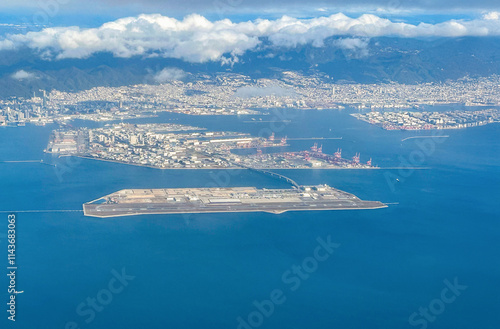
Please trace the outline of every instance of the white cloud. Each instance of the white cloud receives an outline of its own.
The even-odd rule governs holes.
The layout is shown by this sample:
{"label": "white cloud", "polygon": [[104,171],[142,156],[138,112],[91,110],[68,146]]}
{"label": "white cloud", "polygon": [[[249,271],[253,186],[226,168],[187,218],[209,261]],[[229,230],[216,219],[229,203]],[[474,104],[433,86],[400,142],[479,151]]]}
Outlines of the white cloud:
{"label": "white cloud", "polygon": [[490,12],[485,14],[484,13],[483,18],[485,20],[499,20],[500,18],[500,12]]}
{"label": "white cloud", "polygon": [[0,40],[0,50],[11,50],[16,48],[16,46],[13,41],[8,39],[3,39],[5,40]]}
{"label": "white cloud", "polygon": [[368,43],[367,40],[363,40],[358,38],[342,38],[335,40],[335,44],[340,47],[343,48],[351,50],[362,48],[366,47]]}
{"label": "white cloud", "polygon": [[360,58],[368,56],[369,51],[368,50],[369,40],[365,38],[364,39],[356,38],[341,38],[334,40],[333,44],[339,48],[343,49],[345,52],[349,52],[350,57]]}
{"label": "white cloud", "polygon": [[500,34],[499,12],[491,12],[478,19],[472,20],[452,20],[436,24],[421,23],[416,25],[393,21],[373,15],[366,14],[356,18],[350,18],[341,13],[329,16],[309,19],[298,19],[285,16],[275,20],[258,19],[254,21],[235,23],[227,19],[211,22],[202,16],[193,14],[179,20],[157,14],[129,17],[106,23],[97,28],[62,27],[45,29],[41,31],[24,34],[9,35],[0,41],[0,50],[13,49],[26,47],[39,51],[41,57],[45,59],[84,58],[100,52],[109,52],[118,57],[142,56],[147,57],[158,56],[182,59],[189,62],[199,63],[211,61],[219,61],[230,64],[236,62],[238,56],[261,45],[263,38],[267,38],[273,46],[292,47],[309,44],[315,47],[322,47],[326,38],[334,36],[346,37],[338,45],[348,47],[355,47],[355,37],[367,38],[380,36],[423,37],[491,36]]}
{"label": "white cloud", "polygon": [[186,72],[180,69],[176,68],[164,68],[164,69],[157,73],[153,76],[154,81],[158,82],[159,83],[163,83],[168,81],[181,80],[185,78],[186,76]]}
{"label": "white cloud", "polygon": [[16,80],[31,80],[36,78],[36,74],[28,72],[24,70],[19,70],[11,75],[11,79],[12,78]]}

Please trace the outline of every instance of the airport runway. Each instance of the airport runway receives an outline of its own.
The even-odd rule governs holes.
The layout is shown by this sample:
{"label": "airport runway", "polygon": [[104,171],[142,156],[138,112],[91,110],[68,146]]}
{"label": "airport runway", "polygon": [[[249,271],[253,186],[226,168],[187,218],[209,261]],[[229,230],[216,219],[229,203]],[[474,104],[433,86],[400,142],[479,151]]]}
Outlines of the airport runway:
{"label": "airport runway", "polygon": [[372,209],[384,208],[388,206],[378,201],[349,200],[317,200],[310,202],[299,202],[295,203],[287,202],[265,203],[241,203],[219,204],[215,205],[198,202],[185,202],[145,203],[123,204],[84,204],[84,214],[88,216],[105,218],[110,217],[150,214],[169,214],[192,213],[209,213],[232,212],[266,212],[275,214],[279,214],[288,211],[306,211],[329,210]]}

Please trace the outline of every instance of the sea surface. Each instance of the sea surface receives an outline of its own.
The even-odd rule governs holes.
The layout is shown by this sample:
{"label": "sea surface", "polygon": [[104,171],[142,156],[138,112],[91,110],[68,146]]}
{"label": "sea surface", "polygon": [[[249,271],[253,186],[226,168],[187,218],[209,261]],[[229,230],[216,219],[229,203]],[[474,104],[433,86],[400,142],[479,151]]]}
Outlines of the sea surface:
{"label": "sea surface", "polygon": [[[401,140],[413,136],[430,136],[431,132],[386,131],[355,119],[346,111],[277,111],[270,116],[198,117],[175,114],[161,114],[159,118],[135,122],[170,122],[197,125],[213,130],[237,130],[267,137],[273,131],[277,138],[343,137],[318,141],[324,152],[332,154],[341,147],[345,158],[360,152],[363,163],[370,158],[381,170],[280,170],[301,184],[327,184],[352,193],[363,199],[391,203],[386,209],[308,212],[290,212],[279,215],[256,213],[135,216],[110,219],[87,218],[80,212],[21,212],[28,210],[80,210],[83,203],[124,188],[156,188],[223,186],[289,187],[286,183],[257,173],[234,170],[162,170],[85,159],[57,158],[43,153],[53,126],[0,127],[0,161],[43,159],[45,163],[0,163],[0,211],[14,211],[17,217],[17,288],[25,291],[17,297],[15,326],[7,320],[7,213],[0,213],[0,253],[3,257],[0,282],[3,309],[0,321],[2,328],[42,329],[85,328],[287,328],[398,329],[407,328],[498,329],[500,306],[500,188],[500,123],[475,128],[437,132],[442,136]],[[337,243],[333,253],[299,276],[292,270],[309,262],[319,244],[318,239]],[[119,286],[115,276],[123,271],[130,277],[118,292],[110,293],[110,282]],[[313,140],[291,140],[288,151],[312,147]],[[267,302],[276,291],[281,292],[280,304]],[[253,119],[267,121],[288,120],[292,122],[248,122]],[[427,320],[418,310],[427,309]],[[90,306],[93,299],[98,301],[95,310]],[[74,125],[86,125],[91,123],[75,121]],[[454,292],[448,285],[460,286]]]}

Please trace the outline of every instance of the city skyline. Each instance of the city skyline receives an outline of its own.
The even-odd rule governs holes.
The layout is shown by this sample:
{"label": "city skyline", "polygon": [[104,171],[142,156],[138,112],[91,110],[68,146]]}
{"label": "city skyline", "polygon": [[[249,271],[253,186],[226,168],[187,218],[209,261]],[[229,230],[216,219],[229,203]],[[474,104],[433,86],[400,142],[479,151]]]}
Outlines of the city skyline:
{"label": "city skyline", "polygon": [[498,328],[498,283],[500,152],[500,6],[497,0],[374,0],[251,1],[247,0],[27,0],[22,2],[0,1],[0,218],[0,246],[6,261],[0,280],[5,305],[0,327],[21,329],[206,328],[227,329],[284,328],[307,329]]}

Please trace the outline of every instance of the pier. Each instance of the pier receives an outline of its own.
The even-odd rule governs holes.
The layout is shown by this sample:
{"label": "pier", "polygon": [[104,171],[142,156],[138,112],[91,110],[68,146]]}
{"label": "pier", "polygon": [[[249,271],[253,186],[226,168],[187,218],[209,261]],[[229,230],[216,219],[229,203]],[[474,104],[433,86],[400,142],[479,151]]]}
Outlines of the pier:
{"label": "pier", "polygon": [[0,163],[43,163],[43,160],[12,160],[10,161],[0,161]]}
{"label": "pier", "polygon": [[427,138],[447,138],[450,136],[448,135],[437,135],[433,136],[415,136],[407,137],[401,140],[402,142],[410,139]]}

